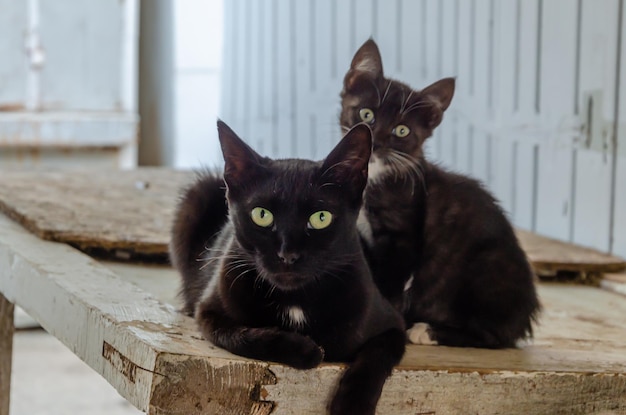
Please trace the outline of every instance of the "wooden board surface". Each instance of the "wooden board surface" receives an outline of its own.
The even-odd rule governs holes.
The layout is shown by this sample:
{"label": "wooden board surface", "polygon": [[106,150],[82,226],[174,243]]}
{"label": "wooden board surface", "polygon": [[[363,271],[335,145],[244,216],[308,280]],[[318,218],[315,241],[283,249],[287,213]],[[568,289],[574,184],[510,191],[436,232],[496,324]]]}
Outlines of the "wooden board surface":
{"label": "wooden board surface", "polygon": [[180,189],[193,179],[194,173],[150,168],[143,168],[129,171],[105,170],[58,172],[0,172],[0,210],[43,239],[65,242],[87,252],[111,254],[120,258],[154,256],[162,258],[166,257],[172,216]]}
{"label": "wooden board surface", "polygon": [[[133,284],[120,277],[122,264],[117,273],[65,244],[43,241],[0,214],[0,290],[8,300],[22,306],[46,328],[106,379],[131,403],[150,414],[199,414],[321,415],[345,366],[329,363],[312,370],[302,371],[269,362],[261,362],[235,356],[201,339],[192,320],[177,313],[175,306],[160,301],[149,292],[157,278],[176,278],[174,270],[150,268]],[[625,413],[626,406],[626,320],[614,317],[626,315],[626,302],[623,297],[593,287],[539,284],[539,292],[544,309],[534,343],[520,349],[496,350],[463,349],[432,346],[409,346],[405,357],[385,385],[377,413],[386,415],[419,414],[518,413],[551,414]]]}
{"label": "wooden board surface", "polygon": [[[161,259],[166,258],[172,216],[181,188],[193,180],[194,173],[155,168],[143,168],[129,171],[23,172],[3,172],[0,176],[0,210],[16,220],[38,236],[49,240],[65,242],[92,254],[103,254],[123,259],[154,257]],[[593,250],[518,230],[518,237],[535,268],[539,274],[551,274],[560,271],[587,272],[615,272],[626,268],[626,263],[623,259]]]}
{"label": "wooden board surface", "polygon": [[540,274],[544,273],[549,274],[561,271],[586,272],[594,272],[598,273],[607,272],[615,272],[620,271],[626,268],[626,262],[622,258],[615,256],[606,254],[593,249],[545,237],[529,232],[517,229],[516,233],[522,246],[526,252],[536,271]]}

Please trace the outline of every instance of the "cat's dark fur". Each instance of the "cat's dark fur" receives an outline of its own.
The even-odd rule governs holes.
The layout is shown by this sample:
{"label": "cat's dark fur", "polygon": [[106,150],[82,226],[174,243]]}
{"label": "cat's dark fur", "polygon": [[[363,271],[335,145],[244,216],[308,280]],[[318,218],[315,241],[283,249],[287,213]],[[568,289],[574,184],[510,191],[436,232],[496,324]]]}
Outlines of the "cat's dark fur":
{"label": "cat's dark fur", "polygon": [[[176,212],[170,251],[172,262],[182,275],[182,291],[186,312],[195,316],[203,336],[217,345],[237,354],[258,359],[276,361],[301,369],[313,368],[323,360],[351,362],[341,380],[330,406],[331,414],[373,414],[385,380],[403,355],[406,340],[404,320],[376,288],[360,246],[356,223],[367,178],[367,170],[371,147],[371,132],[367,126],[360,125],[350,130],[323,162],[303,160],[273,160],[259,156],[222,122],[218,122],[219,137],[225,161],[224,178],[205,173],[184,194]],[[325,211],[320,220],[332,220],[326,228],[318,229],[312,213]],[[227,185],[226,196],[228,207],[224,203],[223,182]]]}
{"label": "cat's dark fur", "polygon": [[370,160],[369,177],[359,222],[359,228],[375,279],[382,292],[399,309],[403,312],[409,328],[415,323],[408,336],[414,343],[495,348],[512,347],[519,340],[532,335],[532,324],[539,310],[532,270],[507,218],[493,197],[474,179],[447,171],[424,158],[423,143],[440,123],[454,93],[455,82],[454,78],[445,78],[420,91],[411,89],[408,85],[384,77],[381,58],[377,45],[370,38],[357,52],[345,77],[342,101],[341,126],[347,129],[360,122],[367,121],[373,130],[373,152]]}

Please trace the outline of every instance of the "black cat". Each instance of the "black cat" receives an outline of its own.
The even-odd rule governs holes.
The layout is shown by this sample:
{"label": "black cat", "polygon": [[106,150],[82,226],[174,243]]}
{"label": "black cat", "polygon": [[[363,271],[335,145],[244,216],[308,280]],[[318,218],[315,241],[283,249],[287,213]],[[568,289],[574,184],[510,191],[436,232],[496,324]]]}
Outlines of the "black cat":
{"label": "black cat", "polygon": [[455,82],[454,78],[445,78],[419,91],[411,89],[408,85],[384,77],[381,58],[377,45],[370,38],[356,53],[344,80],[340,121],[343,129],[348,129],[361,122],[367,122],[373,130],[373,149],[369,169],[369,177],[359,221],[359,229],[375,280],[381,291],[404,315],[409,328],[409,338],[413,343],[492,348],[514,347],[518,340],[532,335],[532,324],[540,309],[533,281],[533,272],[508,220],[494,198],[474,179],[447,171],[424,159],[423,144],[440,122],[453,97]]}
{"label": "black cat", "polygon": [[[360,246],[356,224],[366,180],[371,146],[371,131],[365,124],[350,130],[323,162],[303,160],[273,160],[259,156],[224,123],[218,122],[219,137],[225,161],[224,178],[205,173],[185,192],[176,212],[172,233],[171,260],[182,276],[182,290],[186,312],[194,315],[205,338],[234,353],[252,358],[279,362],[301,369],[313,368],[323,360],[352,362],[343,376],[330,406],[331,414],[374,414],[384,382],[403,355],[406,341],[403,318],[377,290]],[[227,189],[225,206],[222,186],[225,181]]]}

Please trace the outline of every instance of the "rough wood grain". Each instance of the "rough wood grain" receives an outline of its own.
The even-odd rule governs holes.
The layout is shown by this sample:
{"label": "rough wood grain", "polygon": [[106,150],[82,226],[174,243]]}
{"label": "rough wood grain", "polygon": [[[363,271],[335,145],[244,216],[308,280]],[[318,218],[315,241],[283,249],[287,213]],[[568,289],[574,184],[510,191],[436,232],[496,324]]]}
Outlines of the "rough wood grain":
{"label": "rough wood grain", "polygon": [[[204,382],[212,369],[216,372],[212,388],[204,388],[203,399],[212,403],[202,413],[216,413],[267,414],[267,404],[256,400],[261,386],[273,377],[267,370],[268,364],[239,358],[233,359],[232,355],[211,345],[199,337],[193,320],[180,314],[174,306],[162,303],[147,292],[120,278],[108,268],[65,244],[44,241],[29,233],[3,215],[0,215],[0,292],[10,301],[20,305],[46,329],[110,382],[123,396],[139,409],[155,414],[185,414],[183,408],[202,403],[194,401],[193,386],[196,382]],[[184,360],[193,359],[192,369],[186,368]]]}
{"label": "rough wood grain", "polygon": [[0,415],[9,415],[11,373],[12,361],[13,338],[14,326],[13,322],[14,308],[14,304],[8,301],[0,291]]}
{"label": "rough wood grain", "polygon": [[626,296],[626,273],[614,274],[609,273],[604,275],[602,281],[600,282],[600,286],[605,289]]}
{"label": "rough wood grain", "polygon": [[[343,369],[343,365],[325,364],[315,370],[299,371],[276,364],[240,358],[213,346],[199,337],[193,321],[177,313],[176,308],[155,299],[149,292],[156,278],[171,278],[161,267],[153,275],[148,270],[132,284],[121,278],[123,264],[115,272],[65,244],[40,240],[0,214],[0,290],[9,300],[21,306],[107,380],[131,403],[150,414],[203,414],[306,415],[321,414]],[[591,413],[625,413],[626,407],[626,320],[614,317],[626,315],[626,302],[623,297],[596,288],[570,285],[540,284],[539,291],[544,310],[534,343],[520,349],[496,351],[425,346],[409,346],[405,357],[385,386],[378,413],[388,415],[435,413],[439,415],[478,413],[586,414]]]}
{"label": "rough wood grain", "polygon": [[[181,188],[193,180],[193,173],[159,168],[144,168],[130,171],[84,171],[39,173],[35,172],[3,172],[0,176],[0,210],[20,223],[37,235],[45,239],[68,243],[86,252],[125,259],[153,257],[163,259],[167,257],[167,247],[172,216]],[[542,275],[551,275],[563,271],[583,273],[615,272],[626,268],[626,262],[621,258],[519,230],[517,234],[536,271]]]}
{"label": "rough wood grain", "polygon": [[172,216],[180,189],[192,180],[194,173],[168,170],[144,168],[130,171],[107,170],[58,172],[3,172],[0,176],[0,210],[43,239],[64,242],[90,253],[112,255],[123,259],[154,256],[161,259],[166,257]]}
{"label": "rough wood grain", "polygon": [[626,269],[626,262],[623,258],[603,253],[594,249],[584,247],[553,239],[518,229],[516,233],[519,240],[538,274],[550,275],[562,271],[599,273],[620,271]]}

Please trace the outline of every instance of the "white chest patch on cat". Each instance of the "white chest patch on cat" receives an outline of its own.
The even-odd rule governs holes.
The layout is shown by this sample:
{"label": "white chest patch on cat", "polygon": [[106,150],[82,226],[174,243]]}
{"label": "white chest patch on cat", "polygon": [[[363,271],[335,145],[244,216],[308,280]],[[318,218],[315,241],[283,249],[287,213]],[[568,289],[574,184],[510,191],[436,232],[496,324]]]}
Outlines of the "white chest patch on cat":
{"label": "white chest patch on cat", "polygon": [[411,277],[407,280],[405,284],[404,289],[405,292],[409,290],[412,286],[414,280],[414,276],[412,274]]}
{"label": "white chest patch on cat", "polygon": [[357,228],[360,235],[365,241],[368,246],[372,247],[374,243],[373,236],[373,231],[365,210],[362,208],[359,213],[357,220]]}
{"label": "white chest patch on cat", "polygon": [[391,168],[384,163],[379,157],[374,154],[372,154],[369,161],[368,170],[368,180],[371,182],[375,182],[379,180],[390,172]]}
{"label": "white chest patch on cat", "polygon": [[307,323],[307,319],[305,314],[301,307],[296,306],[292,306],[285,309],[283,317],[286,325],[295,328],[300,328],[304,327]]}

